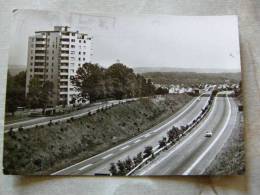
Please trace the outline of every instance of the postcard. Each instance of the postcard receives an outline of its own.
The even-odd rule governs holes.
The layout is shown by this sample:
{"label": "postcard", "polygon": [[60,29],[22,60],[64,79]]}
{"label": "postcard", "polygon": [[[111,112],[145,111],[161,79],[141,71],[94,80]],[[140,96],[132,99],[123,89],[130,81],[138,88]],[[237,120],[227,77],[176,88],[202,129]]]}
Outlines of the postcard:
{"label": "postcard", "polygon": [[236,175],[245,173],[245,156],[243,132],[243,121],[242,86],[238,29],[238,18],[234,16],[181,16],[159,15],[93,15],[33,10],[15,10],[12,17],[8,71],[7,75],[3,170],[4,174],[13,175],[73,175],[118,176],[191,175]]}

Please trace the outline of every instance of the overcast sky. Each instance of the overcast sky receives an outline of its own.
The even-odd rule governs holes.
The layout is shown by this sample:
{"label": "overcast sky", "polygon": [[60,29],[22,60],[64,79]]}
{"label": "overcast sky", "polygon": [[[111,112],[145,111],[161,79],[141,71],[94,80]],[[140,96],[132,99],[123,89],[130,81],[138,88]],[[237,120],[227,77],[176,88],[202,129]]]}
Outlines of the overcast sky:
{"label": "overcast sky", "polygon": [[25,66],[27,58],[27,45],[28,37],[38,30],[52,30],[54,25],[69,25],[71,29],[90,34],[93,36],[93,57],[91,61],[106,67],[116,62],[117,58],[121,62],[132,67],[162,67],[207,69],[240,70],[240,61],[237,16],[155,16],[127,16],[105,17],[93,16],[74,14],[66,14],[43,11],[19,10],[14,13],[12,25],[10,47],[9,64]]}

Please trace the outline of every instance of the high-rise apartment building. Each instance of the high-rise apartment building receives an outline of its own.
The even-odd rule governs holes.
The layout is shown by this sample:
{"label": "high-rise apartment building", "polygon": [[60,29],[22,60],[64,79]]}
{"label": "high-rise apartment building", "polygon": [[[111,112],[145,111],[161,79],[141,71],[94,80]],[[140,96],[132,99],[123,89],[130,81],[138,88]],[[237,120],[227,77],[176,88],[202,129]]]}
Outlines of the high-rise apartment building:
{"label": "high-rise apartment building", "polygon": [[27,72],[26,79],[26,95],[29,91],[29,83],[32,78],[37,77],[43,83],[46,81],[51,81],[54,85],[54,92],[51,96],[51,105],[56,105],[63,104],[70,105],[75,98],[77,99],[78,92],[75,89],[70,81],[76,74],[77,69],[85,63],[90,62],[92,54],[92,37],[87,34],[76,31],[70,31],[68,26],[55,26],[53,31],[37,31],[34,36],[29,36],[28,47]]}

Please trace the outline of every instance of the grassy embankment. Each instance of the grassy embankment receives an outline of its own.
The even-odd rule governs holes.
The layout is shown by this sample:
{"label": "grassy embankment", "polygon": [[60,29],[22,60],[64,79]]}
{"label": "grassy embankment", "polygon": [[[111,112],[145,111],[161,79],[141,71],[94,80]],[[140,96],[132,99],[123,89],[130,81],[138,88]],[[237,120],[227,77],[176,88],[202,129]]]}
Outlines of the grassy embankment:
{"label": "grassy embankment", "polygon": [[4,172],[7,174],[48,174],[68,166],[72,164],[92,156],[116,145],[137,135],[165,119],[183,107],[183,106],[193,98],[185,94],[171,96],[164,100],[160,101],[155,101],[144,99],[134,102],[118,105],[107,110],[100,111],[96,114],[90,116],[86,116],[79,119],[70,120],[65,123],[52,125],[25,130],[11,134],[5,134],[4,141]]}

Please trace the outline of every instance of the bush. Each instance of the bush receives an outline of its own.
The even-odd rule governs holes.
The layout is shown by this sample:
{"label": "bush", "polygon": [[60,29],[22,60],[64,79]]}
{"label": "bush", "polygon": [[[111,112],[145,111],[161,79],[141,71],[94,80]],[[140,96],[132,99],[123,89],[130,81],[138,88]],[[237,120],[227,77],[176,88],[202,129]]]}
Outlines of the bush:
{"label": "bush", "polygon": [[111,163],[110,166],[109,170],[113,177],[114,176],[115,176],[119,174],[116,166],[115,163]]}
{"label": "bush", "polygon": [[144,155],[143,158],[146,158],[150,156],[151,154],[153,157],[153,147],[151,146],[146,146],[144,152],[143,151]]}
{"label": "bush", "polygon": [[138,153],[136,157],[133,158],[134,165],[136,166],[142,162],[143,158],[142,152],[141,152],[139,153]]}

